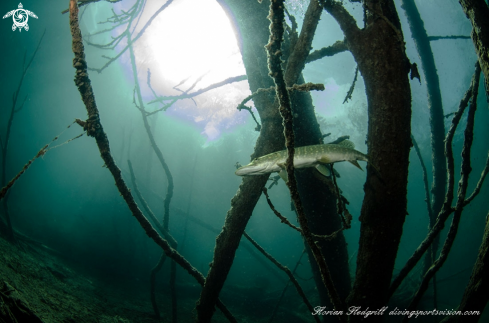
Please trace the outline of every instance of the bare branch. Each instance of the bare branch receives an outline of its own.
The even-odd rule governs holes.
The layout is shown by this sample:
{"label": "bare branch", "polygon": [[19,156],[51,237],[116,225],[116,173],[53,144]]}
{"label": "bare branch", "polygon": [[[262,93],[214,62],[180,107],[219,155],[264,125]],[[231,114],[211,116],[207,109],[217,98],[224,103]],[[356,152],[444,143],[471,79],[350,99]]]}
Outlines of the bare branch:
{"label": "bare branch", "polygon": [[354,78],[351,86],[347,93],[347,94],[343,102],[344,105],[346,103],[349,102],[347,101],[352,99],[352,95],[354,90],[358,75],[358,64],[355,71],[355,73]]}
{"label": "bare branch", "polygon": [[[100,0],[79,0],[78,2],[78,6],[81,7],[89,4],[92,3],[102,1]],[[114,3],[122,1],[123,0],[104,0],[111,3]],[[62,11],[61,14],[65,14],[69,12],[69,9],[66,9]]]}
{"label": "bare branch", "polygon": [[21,171],[4,187],[0,190],[0,200],[2,200],[5,196],[9,190],[20,177],[20,176],[24,174],[27,169],[29,168],[33,161],[40,157],[44,155],[48,146],[49,145],[45,145],[29,162],[25,164]]}
{"label": "bare branch", "polygon": [[309,54],[317,26],[322,12],[322,8],[318,0],[311,0],[305,15],[303,25],[298,39],[287,61],[287,66],[284,77],[286,85],[290,85],[296,83],[304,68],[306,59]]}
{"label": "bare branch", "polygon": [[447,161],[447,181],[448,185],[445,197],[445,201],[438,215],[435,223],[424,240],[418,247],[413,254],[408,260],[397,276],[393,281],[389,289],[389,296],[392,296],[395,291],[400,285],[403,280],[414,267],[431,244],[436,236],[441,232],[447,219],[454,210],[451,206],[453,200],[454,182],[454,163],[452,143],[456,129],[472,95],[476,74],[475,72],[472,80],[471,85],[461,101],[459,107],[452,120],[452,124],[445,138],[445,154]]}
{"label": "bare branch", "polygon": [[483,183],[486,176],[489,172],[489,152],[487,157],[485,166],[482,172],[479,180],[476,186],[476,187],[470,196],[465,200],[464,205],[466,205],[470,203],[479,193]]}
{"label": "bare branch", "polygon": [[349,50],[347,45],[345,41],[341,41],[336,41],[333,45],[316,50],[310,53],[307,57],[305,62],[306,64],[323,58],[326,57],[331,57],[339,53],[341,53]]}
{"label": "bare branch", "polygon": [[147,103],[150,104],[157,102],[161,102],[164,101],[178,99],[176,100],[182,99],[186,99],[194,97],[213,89],[232,83],[237,82],[239,82],[247,79],[247,75],[239,75],[241,76],[231,77],[219,82],[211,85],[205,88],[199,90],[192,93],[179,95],[175,96],[161,96]]}
{"label": "bare branch", "polygon": [[427,209],[430,221],[431,222],[434,218],[433,213],[430,202],[431,201],[428,182],[427,173],[426,167],[422,158],[420,150],[418,145],[413,135],[411,135],[411,137],[416,154],[420,162],[422,168],[423,176],[423,180],[425,191],[425,201],[427,205]]}
{"label": "bare branch", "polygon": [[[281,270],[285,272],[289,278],[296,288],[297,291],[303,300],[304,303],[312,314],[314,310],[312,306],[298,282],[295,278],[290,269],[280,263],[268,253],[255,241],[245,232],[243,234],[261,253]],[[317,323],[320,323],[319,316],[314,314],[314,318]]]}
{"label": "bare branch", "polygon": [[[131,192],[122,177],[121,171],[115,162],[111,154],[110,149],[109,142],[100,121],[98,109],[96,105],[90,80],[87,71],[81,32],[78,23],[78,9],[76,0],[70,0],[70,24],[73,41],[72,46],[75,57],[73,61],[73,66],[77,69],[75,82],[84,102],[88,115],[86,123],[87,134],[95,138],[96,142],[106,166],[114,178],[118,189],[127,204],[133,215],[138,221],[145,232],[157,245],[161,247],[165,254],[176,262],[183,268],[203,286],[205,281],[204,276],[170,245],[167,240],[161,237],[141,211],[137,205]],[[219,299],[217,305],[231,322],[237,322],[236,320]]]}
{"label": "bare branch", "polygon": [[[156,17],[174,1],[172,0],[167,0],[167,2],[158,9],[150,18],[139,32],[117,55],[112,58],[104,65],[100,68],[88,68],[88,70],[92,70],[97,72],[100,73],[112,63],[125,53],[125,51],[143,35],[146,30],[151,24]],[[124,31],[127,35],[128,31],[128,30]]]}
{"label": "bare branch", "polygon": [[[315,242],[311,233],[299,195],[297,188],[297,183],[294,172],[293,160],[295,150],[294,143],[293,120],[290,100],[283,71],[281,65],[281,48],[284,32],[283,26],[284,16],[284,4],[282,0],[271,1],[269,18],[271,22],[270,27],[270,42],[265,46],[268,52],[268,62],[270,73],[273,78],[276,85],[277,98],[280,104],[279,110],[283,120],[286,141],[287,157],[285,167],[288,177],[287,185],[290,191],[298,216],[304,238],[311,250],[318,265],[322,279],[327,289],[333,305],[338,310],[343,310],[344,306],[334,286],[328,266],[318,246]],[[345,321],[346,317],[340,316],[339,319]],[[293,81],[292,75],[289,73],[289,80]]]}
{"label": "bare branch", "polygon": [[[447,258],[455,239],[463,210],[468,183],[469,175],[472,169],[470,160],[473,137],[473,133],[475,114],[477,107],[477,100],[480,76],[481,70],[478,62],[477,62],[472,85],[471,102],[468,113],[466,128],[464,134],[464,143],[462,151],[462,155],[461,176],[458,187],[457,198],[454,215],[452,221],[447,237],[438,258],[426,273],[420,286],[409,306],[407,310],[414,310],[421,299],[424,293],[428,288],[430,280],[443,265]],[[404,321],[409,320],[406,316]]]}
{"label": "bare branch", "polygon": [[274,213],[281,221],[283,223],[302,234],[302,230],[298,227],[292,224],[285,216],[281,215],[281,213],[276,210],[274,206],[269,197],[267,189],[264,186],[263,191],[263,192],[266,198],[268,204],[270,208]]}
{"label": "bare branch", "polygon": [[446,39],[471,39],[471,37],[470,36],[458,35],[453,35],[449,36],[428,36],[428,40],[431,41],[441,40]]}

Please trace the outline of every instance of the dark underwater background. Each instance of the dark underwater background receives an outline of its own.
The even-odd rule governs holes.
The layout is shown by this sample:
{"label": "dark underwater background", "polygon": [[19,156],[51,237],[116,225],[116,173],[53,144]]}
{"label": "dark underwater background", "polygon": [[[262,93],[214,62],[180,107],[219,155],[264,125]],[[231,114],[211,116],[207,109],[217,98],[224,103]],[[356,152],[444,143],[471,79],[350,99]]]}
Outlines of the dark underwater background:
{"label": "dark underwater background", "polygon": [[[149,273],[161,257],[161,249],[147,237],[119,194],[109,171],[105,168],[94,139],[84,136],[48,152],[36,160],[10,191],[8,206],[13,227],[16,231],[48,248],[90,277],[119,288],[138,286],[143,290],[141,322],[151,322],[152,313],[149,297]],[[246,80],[207,92],[202,100],[180,100],[167,110],[149,118],[153,133],[174,178],[174,194],[170,207],[170,232],[180,244],[179,252],[205,276],[212,258],[215,240],[241,180],[234,172],[236,163],[248,164],[258,134],[250,114],[233,110],[249,93]],[[29,18],[30,31],[11,31],[11,18],[0,20],[0,137],[4,140],[14,94],[21,78],[24,54],[29,60],[45,30],[40,47],[23,81],[18,104],[27,96],[24,107],[14,116],[6,161],[6,179],[10,180],[46,144],[61,133],[53,147],[84,132],[77,124],[67,128],[77,118],[86,119],[86,111],[73,80],[74,73],[68,15],[60,12],[68,7],[68,1],[23,1],[24,8],[35,12],[39,19]],[[133,104],[134,82],[126,53],[101,73],[89,71],[102,122],[109,139],[112,153],[127,183],[131,187],[127,159],[131,160],[141,193],[160,220],[167,188],[167,179],[151,147],[144,129],[140,113]],[[331,133],[330,138],[349,135],[359,151],[366,153],[367,105],[362,77],[358,79],[352,100],[341,104],[352,82],[356,65],[350,53],[344,53],[308,64],[304,71],[305,81],[325,84],[326,90],[312,94],[323,133]],[[222,294],[223,300],[243,321],[266,320],[270,315],[288,279],[243,239]],[[487,181],[475,201],[465,208],[456,241],[445,265],[438,274],[438,309],[455,309],[459,304],[477,255],[489,206],[489,192]],[[445,115],[455,111],[469,85],[477,59],[471,39],[431,41],[438,72]],[[301,256],[304,246],[301,236],[279,222],[262,196],[245,231],[281,263],[293,269]],[[412,148],[410,159],[408,194],[408,213],[395,267],[399,270],[428,233],[428,218],[420,163]],[[431,0],[416,2],[429,35],[470,35],[471,25],[457,1]],[[350,203],[349,210],[353,216],[352,228],[345,232],[350,258],[350,271],[354,276],[360,224],[359,219],[366,174],[346,163],[334,165],[341,175],[337,182]],[[429,116],[425,83],[411,80],[412,99],[412,133],[419,146],[431,181],[431,158]],[[472,155],[472,170],[468,192],[472,192],[484,166],[489,148],[489,109],[482,81],[479,91]],[[178,295],[183,299],[181,321],[193,321],[192,305],[197,301],[200,291],[192,277],[178,267],[177,276]],[[313,321],[294,289],[290,286],[276,322]],[[312,47],[319,48],[344,38],[335,20],[324,12]],[[110,16],[113,5],[103,2],[88,5],[81,22],[82,34],[106,27],[94,23],[95,19]],[[280,182],[269,191],[274,206],[295,224],[297,219],[290,209],[289,192],[284,183]],[[297,270],[297,278],[315,306],[319,305],[309,263],[305,256]],[[402,8],[398,6],[409,59],[421,66]],[[157,277],[157,289],[162,302],[168,302],[170,267],[168,261]],[[102,55],[114,56],[115,51],[107,52],[85,45],[88,66],[99,67],[107,61]],[[465,114],[454,138],[456,184],[459,178],[460,157],[466,118]],[[0,1],[1,15],[18,7],[17,1]],[[401,287],[414,293],[420,280],[413,274],[412,280]],[[362,12],[360,5],[347,3],[355,17],[361,20]],[[291,9],[301,21],[301,2],[291,2]],[[162,95],[176,95],[169,84]],[[146,82],[146,70],[139,74],[141,84]],[[481,322],[489,322],[487,307]],[[145,91],[145,103],[152,99],[150,92]],[[136,48],[136,56],[143,53],[146,47]],[[169,42],[167,51],[179,50]],[[445,118],[445,129],[449,127],[451,118]],[[132,2],[124,0],[122,6],[130,6]],[[219,117],[219,111],[226,111],[226,117]],[[195,47],[194,55],[199,55],[200,49]],[[4,271],[0,280],[8,280]],[[443,241],[446,235],[446,228],[441,235]],[[230,99],[225,93],[235,93]],[[424,297],[432,297],[430,290]]]}

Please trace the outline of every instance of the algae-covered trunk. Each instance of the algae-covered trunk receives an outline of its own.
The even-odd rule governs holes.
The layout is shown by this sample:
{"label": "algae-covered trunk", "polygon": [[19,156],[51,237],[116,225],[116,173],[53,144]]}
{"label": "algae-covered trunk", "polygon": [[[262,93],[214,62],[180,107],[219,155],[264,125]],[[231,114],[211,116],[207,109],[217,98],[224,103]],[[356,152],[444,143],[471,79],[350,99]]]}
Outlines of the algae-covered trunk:
{"label": "algae-covered trunk", "polygon": [[[345,35],[351,52],[357,62],[365,83],[368,105],[368,134],[367,138],[369,161],[364,199],[360,218],[361,226],[356,276],[352,292],[348,298],[348,305],[353,306],[361,306],[361,309],[379,309],[388,302],[388,292],[406,214],[407,198],[407,181],[409,158],[411,125],[411,96],[408,75],[410,65],[405,53],[404,41],[398,16],[392,0],[382,1],[365,1],[365,28],[359,30],[353,17],[337,1],[324,1],[325,8],[337,20]],[[363,320],[363,316],[350,316],[350,322]],[[368,318],[372,321],[382,321],[382,316]]]}
{"label": "algae-covered trunk", "polygon": [[[268,176],[245,178],[231,203],[231,208],[228,212],[222,232],[217,237],[213,260],[197,308],[199,322],[209,322],[214,310],[215,301],[226,279],[242,234],[256,204]],[[268,75],[267,56],[264,46],[268,43],[270,22],[267,18],[269,9],[269,1],[258,2],[250,1],[227,0],[219,2],[227,13],[233,23],[237,36],[246,70],[251,91],[255,92],[258,88],[267,88],[274,85],[272,78]],[[323,178],[317,176],[311,169],[297,172],[300,193],[312,233],[327,234],[340,228],[341,222],[336,212],[336,198]],[[252,158],[285,148],[282,121],[274,94],[260,94],[253,99],[262,123],[262,129],[253,154]],[[294,93],[291,97],[295,115],[294,124],[297,146],[317,144],[322,140],[309,93]],[[346,243],[343,235],[339,234],[335,240],[320,243],[337,289],[343,300],[350,291],[350,281]],[[310,257],[322,304],[329,304],[329,297],[319,275],[315,261]],[[300,72],[303,67],[303,62],[299,72],[295,72],[296,77],[290,77],[294,83],[303,82]],[[300,64],[301,57],[296,58],[296,64]]]}

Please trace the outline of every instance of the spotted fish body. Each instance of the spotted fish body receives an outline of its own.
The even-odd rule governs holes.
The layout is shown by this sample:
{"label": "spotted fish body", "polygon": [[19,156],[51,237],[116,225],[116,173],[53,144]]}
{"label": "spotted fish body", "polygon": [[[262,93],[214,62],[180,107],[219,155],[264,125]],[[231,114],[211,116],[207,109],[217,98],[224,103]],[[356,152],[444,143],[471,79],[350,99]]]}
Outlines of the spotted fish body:
{"label": "spotted fish body", "polygon": [[[368,162],[368,156],[354,149],[354,144],[346,139],[338,144],[326,144],[306,146],[295,148],[294,161],[294,168],[301,168],[316,167],[321,173],[328,176],[328,169],[323,165],[344,161],[348,161],[360,169],[362,169],[356,160],[359,160]],[[285,169],[285,164],[287,157],[287,150],[282,150],[254,159],[251,163],[236,170],[235,174],[239,176],[260,175],[279,171],[284,179]]]}

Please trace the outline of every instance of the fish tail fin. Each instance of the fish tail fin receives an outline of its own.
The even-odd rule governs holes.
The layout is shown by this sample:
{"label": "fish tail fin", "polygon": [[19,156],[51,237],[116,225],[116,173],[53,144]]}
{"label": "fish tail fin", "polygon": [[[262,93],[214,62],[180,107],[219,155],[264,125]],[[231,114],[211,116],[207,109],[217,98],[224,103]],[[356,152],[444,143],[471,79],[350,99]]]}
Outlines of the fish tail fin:
{"label": "fish tail fin", "polygon": [[356,167],[363,171],[363,170],[356,160],[348,160],[348,162],[349,162],[355,166]]}

